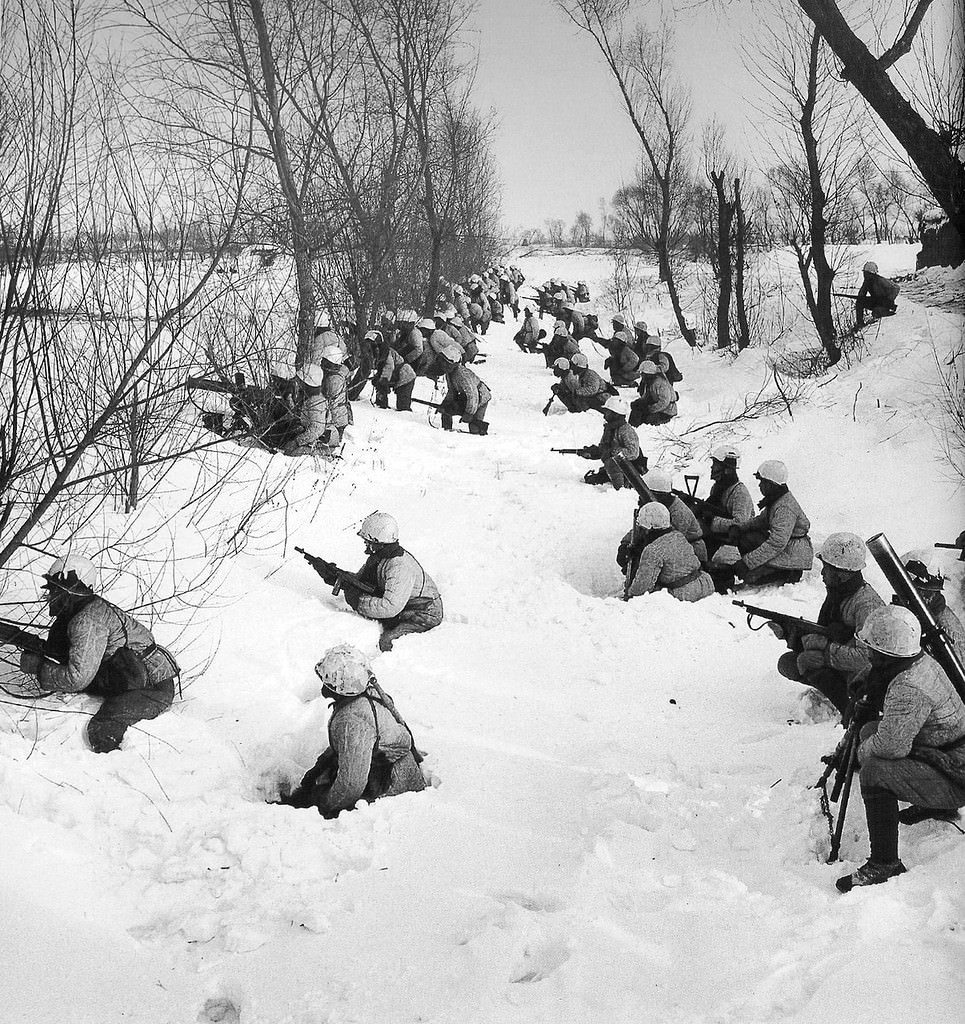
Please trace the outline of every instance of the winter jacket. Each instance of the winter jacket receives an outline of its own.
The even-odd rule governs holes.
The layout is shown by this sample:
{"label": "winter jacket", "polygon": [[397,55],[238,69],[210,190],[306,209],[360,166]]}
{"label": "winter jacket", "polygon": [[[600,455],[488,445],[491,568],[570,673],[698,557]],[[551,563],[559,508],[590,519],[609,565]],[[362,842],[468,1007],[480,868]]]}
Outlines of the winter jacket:
{"label": "winter jacket", "polygon": [[628,590],[628,597],[634,597],[653,592],[658,589],[667,589],[677,600],[694,602],[714,593],[714,585],[709,575],[703,571],[691,545],[679,531],[672,528],[657,533],[642,549],[635,573]]}
{"label": "winter jacket", "polygon": [[322,360],[322,353],[326,348],[335,347],[339,349],[344,359],[349,355],[348,346],[338,333],[330,330],[321,332],[310,341],[305,360],[306,364],[319,364]]}
{"label": "winter jacket", "polygon": [[600,376],[588,367],[580,373],[576,373],[571,370],[562,380],[562,385],[571,393],[574,406],[578,411],[585,411],[591,409],[599,409],[608,395],[607,385]]}
{"label": "winter jacket", "polygon": [[425,790],[425,780],[412,752],[413,742],[411,734],[379,700],[366,694],[337,703],[328,725],[329,744],[337,763],[336,774],[330,786],[318,793],[318,808],[325,817],[335,817],[340,811],[352,808],[363,797],[373,798]]}
{"label": "winter jacket", "polygon": [[[660,502],[666,505],[670,514],[671,528],[681,533],[692,547],[696,556],[701,564],[706,563],[707,559],[707,553],[700,524],[692,510],[677,496],[673,495],[669,504],[665,501]],[[659,500],[663,496],[657,496]]]}
{"label": "winter jacket", "polygon": [[320,443],[327,443],[327,432],[333,424],[330,419],[330,403],[324,391],[324,378],[322,387],[304,388],[304,396],[298,411],[298,416],[302,426],[301,432],[289,441],[284,450],[287,455],[298,455],[307,454]]}
{"label": "winter jacket", "polygon": [[767,537],[761,545],[743,555],[743,560],[748,569],[753,571],[765,565],[774,568],[794,570],[806,570],[811,568],[813,561],[813,550],[808,533],[810,522],[793,495],[783,486],[773,499],[762,502],[763,509],[759,514],[738,527],[743,535],[756,530]]}
{"label": "winter jacket", "polygon": [[485,383],[470,369],[464,365],[457,365],[445,375],[449,390],[443,401],[442,405],[449,408],[459,410],[463,420],[467,422],[475,417],[479,409],[487,404],[491,399],[491,392]]}
{"label": "winter jacket", "polygon": [[458,293],[453,296],[453,304],[458,314],[465,320],[469,320],[469,303],[466,297],[463,293]]}
{"label": "winter jacket", "polygon": [[629,345],[617,338],[611,340],[608,346],[609,356],[605,361],[604,368],[609,370],[610,376],[613,383],[618,386],[630,386],[636,383],[640,376],[640,359]]}
{"label": "winter jacket", "polygon": [[619,453],[632,462],[639,458],[640,452],[639,438],[636,431],[625,420],[614,422],[605,422],[602,436],[598,445],[600,452],[600,458],[605,462],[612,460]]}
{"label": "winter jacket", "polygon": [[864,272],[863,280],[857,296],[858,303],[866,300],[867,304],[873,308],[881,307],[888,308],[893,306],[900,290],[899,285],[891,280],[875,273]]}
{"label": "winter jacket", "polygon": [[375,382],[376,388],[381,387],[385,389],[401,387],[416,380],[415,371],[394,348],[389,348],[383,361]]}
{"label": "winter jacket", "polygon": [[959,618],[944,604],[941,609],[935,616],[938,625],[942,628],[949,639],[955,646],[959,659],[965,662],[965,628]]}
{"label": "winter jacket", "polygon": [[644,378],[641,382],[639,392],[641,397],[633,404],[639,407],[641,415],[641,422],[650,425],[658,425],[669,421],[677,415],[676,393],[664,375],[655,375]]}
{"label": "winter jacket", "polygon": [[868,670],[870,665],[866,650],[857,644],[855,637],[870,613],[885,604],[877,592],[859,576],[843,595],[836,595],[834,591],[830,591],[818,615],[818,624],[826,626],[836,626],[849,635],[830,640],[824,654],[826,666],[845,674],[850,679]]}
{"label": "winter jacket", "polygon": [[397,543],[382,549],[366,561],[357,574],[361,581],[372,585],[376,591],[374,595],[363,594],[346,584],[346,598],[359,614],[372,619],[393,619],[402,614],[408,609],[423,609],[434,603],[439,602],[441,622],[441,598],[435,583],[426,573],[418,561]]}
{"label": "winter jacket", "polygon": [[517,340],[526,347],[531,348],[535,348],[539,343],[539,323],[535,316],[524,316],[523,323],[517,335]]}
{"label": "winter jacket", "polygon": [[583,315],[578,311],[575,310],[570,313],[569,322],[569,330],[574,339],[578,341],[582,339],[585,335],[586,329]]}
{"label": "winter jacket", "polygon": [[46,690],[69,693],[82,691],[92,683],[103,662],[124,646],[142,655],[150,683],[154,684],[178,676],[178,667],[166,650],[157,646],[152,633],[132,616],[101,598],[95,596],[86,601],[70,618],[66,625],[67,643],[67,657],[65,665],[43,660],[38,671],[39,684]]}
{"label": "winter jacket", "polygon": [[729,482],[725,480],[722,487],[718,489],[716,480],[707,499],[712,503],[728,511],[729,517],[715,516],[710,519],[710,533],[726,535],[732,525],[744,523],[754,517],[754,505],[753,500],[746,486],[739,480]]}
{"label": "winter jacket", "polygon": [[413,326],[407,330],[400,330],[396,346],[406,362],[418,373],[420,365],[424,362],[425,354],[425,340],[420,330]]}
{"label": "winter jacket", "polygon": [[[859,749],[859,760],[863,766],[869,757],[893,759],[907,757],[915,746],[935,748],[948,744],[965,736],[965,706],[942,668],[927,653],[910,660],[907,667],[897,673],[888,685],[883,704],[882,716],[876,732],[862,743]],[[955,751],[955,759],[965,766],[965,745]]]}

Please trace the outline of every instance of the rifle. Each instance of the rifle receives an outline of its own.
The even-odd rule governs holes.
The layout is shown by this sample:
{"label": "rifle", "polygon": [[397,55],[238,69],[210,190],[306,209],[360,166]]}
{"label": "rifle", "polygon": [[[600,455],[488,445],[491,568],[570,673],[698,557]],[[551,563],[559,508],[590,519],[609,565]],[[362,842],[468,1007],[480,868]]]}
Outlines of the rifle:
{"label": "rifle", "polygon": [[551,406],[556,397],[555,393],[550,396],[548,401],[545,405],[542,410],[543,415],[547,416],[549,412]]}
{"label": "rifle", "polygon": [[441,412],[442,407],[441,404],[413,397],[410,398],[411,402],[431,408]]}
{"label": "rifle", "polygon": [[832,292],[834,296],[848,299],[853,300],[857,300],[858,294]]}
{"label": "rifle", "polygon": [[643,501],[648,503],[656,500],[654,496],[645,483],[636,466],[623,455],[618,453],[613,457],[627,480]]}
{"label": "rifle", "polygon": [[946,543],[938,542],[934,544],[935,548],[955,550],[959,550],[961,553],[958,560],[961,561],[965,561],[965,543]]}
{"label": "rifle", "polygon": [[800,635],[809,634],[820,634],[839,641],[842,637],[842,628],[841,624],[825,626],[809,620],[784,613],[769,610],[765,608],[751,605],[739,600],[733,600],[732,604],[746,610],[748,627],[753,631],[758,631],[764,627],[753,627],[750,620],[754,617],[760,617],[781,626],[785,631],[790,630]]}
{"label": "rifle", "polygon": [[308,553],[303,548],[296,546],[295,551],[299,552],[323,580],[327,584],[333,587],[332,594],[337,595],[346,584],[363,593],[369,595],[377,594],[375,588],[369,584],[362,582],[355,574],[341,569],[334,563]]}
{"label": "rifle", "polygon": [[6,645],[13,646],[21,650],[44,656],[45,645],[44,640],[39,636],[24,630],[18,624],[8,620],[0,619],[0,645]]}
{"label": "rifle", "polygon": [[672,493],[679,498],[698,516],[732,518],[729,511],[718,505],[688,492],[677,489],[672,489]]}
{"label": "rifle", "polygon": [[961,698],[965,701],[965,669],[954,645],[940,626],[921,597],[897,555],[884,534],[878,534],[867,540],[866,544],[902,604],[914,613],[921,626],[923,647],[943,668]]}
{"label": "rifle", "polygon": [[584,448],[551,448],[550,451],[568,455],[579,455],[583,456],[583,454],[586,450],[585,446]]}

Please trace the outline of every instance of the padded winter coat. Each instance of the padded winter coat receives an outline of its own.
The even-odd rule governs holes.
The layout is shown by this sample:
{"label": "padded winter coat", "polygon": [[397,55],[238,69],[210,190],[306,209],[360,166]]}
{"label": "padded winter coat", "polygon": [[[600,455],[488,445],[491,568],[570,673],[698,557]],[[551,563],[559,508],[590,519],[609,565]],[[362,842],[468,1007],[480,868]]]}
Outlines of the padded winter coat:
{"label": "padded winter coat", "polygon": [[965,627],[956,615],[945,605],[935,617],[938,624],[955,646],[959,659],[965,662]]}
{"label": "padded winter coat", "polygon": [[525,345],[529,347],[535,346],[540,342],[538,337],[540,328],[538,320],[535,316],[524,316],[524,320],[519,332],[519,340]]}
{"label": "padded winter coat", "polygon": [[707,559],[707,552],[700,524],[692,510],[675,494],[667,507],[670,514],[671,528],[680,532],[691,545],[697,558],[701,564],[706,563]]}
{"label": "padded winter coat", "polygon": [[337,759],[337,771],[331,785],[320,793],[318,799],[319,810],[325,817],[335,817],[340,811],[352,808],[364,796],[371,798],[424,790],[426,786],[423,774],[413,755],[411,734],[382,703],[363,695],[337,705],[328,724],[329,744]]}
{"label": "padded winter coat", "polygon": [[580,340],[585,336],[586,330],[584,317],[579,311],[574,310],[570,313],[569,324],[569,329],[571,334],[576,341]]}
{"label": "padded winter coat", "polygon": [[605,360],[604,367],[609,371],[612,382],[618,386],[630,386],[636,383],[640,376],[640,359],[630,346],[619,339],[611,340],[608,346],[610,356]]}
{"label": "padded winter coat", "polygon": [[128,647],[138,653],[150,652],[143,657],[149,680],[153,684],[176,677],[179,670],[168,652],[157,646],[152,633],[142,624],[127,613],[99,597],[93,597],[72,616],[67,625],[68,655],[66,665],[44,660],[39,667],[38,678],[41,685],[46,690],[69,693],[82,691],[92,683],[103,662],[122,647]]}
{"label": "padded winter coat", "polygon": [[346,585],[346,598],[359,614],[372,619],[391,619],[403,614],[409,608],[424,608],[434,603],[439,603],[439,617],[441,622],[441,600],[438,588],[416,559],[399,545],[395,544],[370,557],[357,573],[362,582],[371,583],[377,592],[373,595],[362,594]]}
{"label": "padded winter coat", "polygon": [[743,555],[743,560],[748,569],[753,571],[765,565],[775,568],[794,570],[809,570],[813,565],[813,549],[808,533],[810,526],[809,520],[792,494],[784,487],[781,493],[756,516],[739,526],[743,534],[758,530],[767,537],[761,545]]}
{"label": "padded winter coat", "polygon": [[677,415],[676,392],[664,375],[655,375],[644,378],[641,382],[639,390],[640,397],[634,404],[638,403],[642,415],[641,422],[650,425],[657,425],[667,422]]}
{"label": "padded winter coat", "polygon": [[607,421],[604,426],[603,433],[598,446],[600,450],[600,458],[604,463],[613,459],[615,455],[620,454],[633,463],[640,455],[640,446],[637,432],[625,420],[615,422]]}
{"label": "padded winter coat", "polygon": [[467,422],[475,417],[479,409],[490,401],[492,396],[488,386],[470,369],[464,365],[457,365],[447,373],[446,378],[449,390],[441,405],[460,410],[462,418]]}
{"label": "padded winter coat", "polygon": [[[965,737],[965,706],[943,670],[930,656],[924,654],[911,661],[907,668],[897,674],[889,684],[884,698],[882,716],[876,732],[862,743],[859,749],[859,760],[863,768],[871,757],[891,760],[908,757],[914,746],[936,748]],[[965,767],[965,744],[953,752],[953,759]]]}
{"label": "padded winter coat", "polygon": [[836,621],[851,632],[851,637],[843,641],[831,640],[825,652],[826,665],[844,674],[851,678],[867,670],[870,663],[865,649],[859,646],[854,638],[871,612],[884,605],[883,600],[869,584],[864,583],[856,592],[846,597],[841,604]]}
{"label": "padded winter coat", "polygon": [[580,374],[570,371],[563,377],[561,384],[572,397],[573,406],[578,411],[583,411],[591,409],[599,409],[608,395],[607,385],[599,375],[592,370],[587,368]]}
{"label": "padded winter coat", "polygon": [[717,495],[712,494],[710,500],[729,512],[729,517],[714,516],[710,521],[710,533],[726,535],[731,525],[745,523],[754,517],[754,505],[753,500],[747,488],[741,481],[737,480]]}
{"label": "padded winter coat", "polygon": [[286,445],[284,450],[287,455],[298,455],[307,454],[322,441],[332,423],[330,417],[330,404],[323,387],[304,388],[304,396],[298,411],[298,415],[303,430]]}
{"label": "padded winter coat", "polygon": [[714,585],[709,575],[701,570],[700,563],[691,545],[679,531],[672,528],[658,533],[642,550],[636,570],[628,591],[628,597],[634,597],[653,592],[658,589],[667,589],[677,600],[694,602],[714,593]]}
{"label": "padded winter coat", "polygon": [[340,434],[353,420],[351,409],[348,398],[349,369],[343,365],[337,366],[330,364],[324,364],[325,370],[321,388],[321,392],[328,404],[328,417],[329,425],[337,428]]}
{"label": "padded winter coat", "polygon": [[376,379],[376,386],[397,388],[412,382],[416,379],[415,371],[394,348],[389,348]]}

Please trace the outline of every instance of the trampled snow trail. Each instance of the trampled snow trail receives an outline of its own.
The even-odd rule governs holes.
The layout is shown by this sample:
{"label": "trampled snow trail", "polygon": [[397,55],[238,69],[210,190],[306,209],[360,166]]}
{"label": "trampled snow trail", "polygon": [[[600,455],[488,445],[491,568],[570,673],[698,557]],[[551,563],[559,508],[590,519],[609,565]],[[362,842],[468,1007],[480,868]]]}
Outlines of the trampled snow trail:
{"label": "trampled snow trail", "polygon": [[[964,845],[950,825],[923,824],[902,834],[908,875],[876,890],[838,897],[812,783],[840,731],[773,669],[783,647],[767,632],[752,634],[727,599],[713,597],[691,607],[662,594],[623,604],[614,552],[635,508],[635,495],[582,485],[587,463],[548,452],[598,440],[599,416],[539,413],[552,379],[539,358],[517,352],[511,323],[490,329],[480,374],[494,390],[490,438],[443,434],[421,414],[396,414],[359,402],[345,461],[319,471],[306,461],[293,498],[328,485],[314,523],[292,516],[274,551],[239,557],[227,584],[238,601],[210,617],[222,640],[215,660],[178,706],[107,758],[82,749],[82,718],[42,717],[36,747],[32,722],[0,724],[0,814],[4,829],[5,948],[19,951],[0,986],[12,1022],[194,1022],[208,998],[231,998],[245,1024],[676,1022],[953,1020],[961,1010]],[[938,467],[933,433],[930,334],[947,338],[962,320],[908,305],[878,334],[865,364],[844,370],[788,418],[749,421],[738,426],[746,479],[762,457],[783,458],[819,541],[833,530],[887,531],[899,550],[957,534],[960,502]],[[348,640],[376,653],[377,628],[349,612],[292,550],[294,543],[351,567],[363,561],[356,523],[376,507],[398,517],[403,538],[443,590],[448,619],[437,631],[403,640],[374,664],[429,757],[433,789],[360,808],[334,822],[261,802],[308,766],[323,746],[326,716],[310,667],[328,645]],[[715,431],[683,431],[715,419],[767,372],[762,356],[750,350],[731,366],[710,353],[691,354],[677,342],[671,347],[685,375],[679,421],[643,436],[649,456],[704,471]],[[531,282],[551,273],[600,285],[606,261],[563,257],[519,262]],[[791,590],[767,594],[764,602],[813,616],[822,596],[816,574]],[[864,814],[855,798],[846,835],[844,864],[865,859]],[[668,313],[655,305],[646,319],[666,326]]]}

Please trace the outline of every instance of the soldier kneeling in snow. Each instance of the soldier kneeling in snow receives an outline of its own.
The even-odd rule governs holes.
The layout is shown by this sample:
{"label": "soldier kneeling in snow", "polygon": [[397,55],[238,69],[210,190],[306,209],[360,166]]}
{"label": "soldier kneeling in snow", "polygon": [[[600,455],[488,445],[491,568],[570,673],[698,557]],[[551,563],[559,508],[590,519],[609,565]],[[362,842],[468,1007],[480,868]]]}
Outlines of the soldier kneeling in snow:
{"label": "soldier kneeling in snow", "polygon": [[357,589],[346,579],[343,584],[346,601],[356,611],[365,617],[379,620],[383,630],[379,643],[381,651],[391,650],[395,639],[411,633],[425,632],[439,625],[443,619],[443,603],[438,589],[417,560],[398,543],[398,524],[392,516],[376,511],[365,519],[357,534],[363,539],[368,558],[356,575],[358,580],[374,587],[375,594],[367,594]]}
{"label": "soldier kneeling in snow", "polygon": [[897,308],[895,301],[900,291],[899,285],[893,281],[878,274],[877,264],[873,262],[866,262],[863,268],[863,281],[856,298],[856,328],[863,327],[865,311],[870,312],[873,319],[893,315]]}
{"label": "soldier kneeling in snow", "polygon": [[92,563],[79,555],[56,559],[44,577],[50,614],[54,619],[44,648],[50,658],[24,651],[20,660],[21,672],[37,676],[42,691],[65,693],[83,692],[105,698],[99,710],[91,718],[86,729],[93,752],[109,752],[118,748],[128,727],[142,720],[155,718],[172,705],[179,668],[168,651],[156,643],[150,631],[133,617],[94,593],[95,571]]}
{"label": "soldier kneeling in snow", "polygon": [[382,690],[365,655],[351,645],[341,644],[328,650],[314,668],[322,684],[322,696],[332,701],[332,713],[328,725],[329,746],[294,790],[278,802],[300,808],[316,807],[325,818],[335,818],[342,810],[352,810],[361,799],[370,802],[381,797],[425,790],[426,784],[419,764],[422,760],[410,730],[397,710],[391,697]]}
{"label": "soldier kneeling in snow", "polygon": [[[913,613],[904,607],[885,606],[870,613],[857,637],[868,649],[871,669],[862,687],[873,707],[881,706],[881,718],[864,726],[857,755],[860,766],[860,784],[869,832],[870,859],[857,870],[836,880],[837,888],[844,893],[855,887],[882,883],[906,870],[898,855],[898,823],[913,824],[930,817],[949,819],[965,804],[965,706],[942,667],[921,649],[921,627]],[[911,806],[899,813],[898,800],[911,802]]]}
{"label": "soldier kneeling in snow", "polygon": [[616,558],[627,577],[625,592],[627,599],[663,589],[680,601],[695,602],[714,593],[714,586],[710,576],[704,572],[692,546],[680,531],[672,528],[670,513],[666,506],[658,502],[643,504],[637,514],[635,528],[622,539]]}

